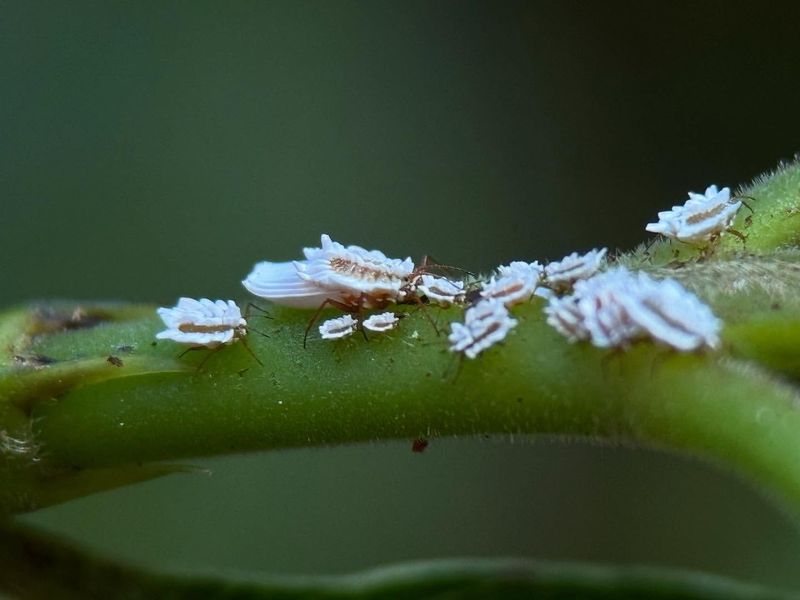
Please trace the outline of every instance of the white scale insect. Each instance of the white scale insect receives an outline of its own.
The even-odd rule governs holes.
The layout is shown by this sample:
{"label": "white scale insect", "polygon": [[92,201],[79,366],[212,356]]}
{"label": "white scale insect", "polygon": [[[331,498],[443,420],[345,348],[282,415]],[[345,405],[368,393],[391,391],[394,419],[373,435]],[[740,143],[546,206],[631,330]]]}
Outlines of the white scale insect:
{"label": "white scale insect", "polygon": [[327,320],[320,325],[319,330],[322,339],[333,340],[340,339],[348,336],[355,332],[358,323],[350,314],[346,314],[340,317]]}
{"label": "white scale insect", "polygon": [[370,316],[362,322],[362,326],[366,329],[373,332],[380,333],[389,331],[395,328],[399,321],[399,317],[404,316],[404,312],[399,315],[391,312],[383,312],[385,313],[375,314]]}
{"label": "white scale insect", "polygon": [[454,304],[459,304],[464,302],[466,293],[464,287],[464,283],[460,281],[453,281],[445,278],[432,276],[427,274],[422,274],[419,280],[415,287],[416,291],[426,297],[429,301],[444,307],[448,307]]}
{"label": "white scale insect", "polygon": [[484,298],[495,298],[501,300],[507,308],[528,301],[534,294],[541,280],[544,269],[537,261],[530,263],[515,260],[508,265],[498,267],[497,272],[480,290],[480,295]]}
{"label": "white scale insect", "polygon": [[565,257],[560,261],[555,261],[548,264],[544,269],[546,284],[553,290],[560,293],[567,291],[578,281],[592,277],[604,266],[607,248],[594,249],[581,256],[576,252]]}
{"label": "white scale insect", "polygon": [[604,348],[622,348],[639,339],[651,338],[680,351],[689,351],[719,347],[721,322],[703,302],[672,279],[656,280],[643,273],[631,273],[622,267],[603,272],[589,280],[576,282],[574,295],[561,298],[552,298],[546,310],[547,322],[571,341],[589,340],[593,345]]}
{"label": "white scale insect", "polygon": [[703,245],[718,237],[727,231],[740,235],[731,229],[731,225],[739,209],[742,205],[742,200],[731,200],[730,189],[726,187],[718,191],[717,185],[710,185],[703,194],[689,192],[689,198],[683,206],[673,206],[672,210],[657,213],[660,221],[646,225],[646,231],[660,234],[689,244]]}
{"label": "white scale insect", "polygon": [[257,296],[281,305],[297,308],[318,308],[329,303],[346,310],[379,308],[404,299],[408,279],[414,271],[414,265],[410,257],[403,260],[387,258],[382,252],[375,250],[370,251],[358,246],[345,246],[332,240],[324,233],[321,237],[321,248],[304,248],[305,260],[286,262],[260,262],[242,283],[247,290]]}
{"label": "white scale insect", "polygon": [[464,324],[456,322],[451,324],[451,333],[448,338],[450,345],[450,350],[454,352],[463,352],[469,359],[474,359],[483,351],[504,339],[510,330],[518,324],[517,320],[511,318],[507,309],[501,300],[493,298],[481,300],[465,311]]}
{"label": "white scale insect", "polygon": [[156,339],[165,339],[189,346],[189,350],[203,348],[216,349],[242,340],[245,346],[257,362],[262,363],[244,342],[248,330],[247,321],[243,316],[239,307],[233,300],[220,300],[214,301],[204,298],[198,300],[182,297],[174,308],[161,307],[156,310],[167,328],[156,334]]}

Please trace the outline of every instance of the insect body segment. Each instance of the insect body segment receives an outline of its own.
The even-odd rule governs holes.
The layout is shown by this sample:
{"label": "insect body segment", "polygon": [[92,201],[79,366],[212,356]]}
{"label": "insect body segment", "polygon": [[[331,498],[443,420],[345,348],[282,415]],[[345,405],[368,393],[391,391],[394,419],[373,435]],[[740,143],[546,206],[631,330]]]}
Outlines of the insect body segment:
{"label": "insect body segment", "polygon": [[742,200],[732,200],[728,186],[719,191],[716,185],[710,185],[703,194],[689,192],[689,198],[683,206],[673,206],[671,210],[657,213],[660,221],[646,225],[647,231],[659,234],[685,242],[695,244],[706,244],[723,233],[730,230],[731,225],[739,209],[742,205]]}

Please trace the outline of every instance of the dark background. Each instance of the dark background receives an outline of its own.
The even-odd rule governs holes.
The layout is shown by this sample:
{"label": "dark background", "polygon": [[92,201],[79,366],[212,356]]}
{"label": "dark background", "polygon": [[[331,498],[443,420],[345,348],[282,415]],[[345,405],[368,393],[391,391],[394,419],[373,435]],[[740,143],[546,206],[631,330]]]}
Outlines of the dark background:
{"label": "dark background", "polygon": [[[129,299],[171,304],[178,295],[241,296],[239,282],[257,259],[292,259],[322,233],[399,256],[428,254],[477,271],[515,258],[542,259],[601,245],[626,249],[645,239],[644,225],[658,212],[713,183],[736,186],[798,151],[800,9],[781,4],[644,2],[0,2],[0,306],[37,298]],[[101,495],[42,512],[31,519],[110,553],[145,564],[203,570],[232,567],[290,573],[344,572],[396,560],[446,556],[521,555],[696,567],[764,581],[800,586],[800,537],[795,526],[766,499],[731,476],[688,459],[652,452],[543,441],[435,441],[424,455],[411,455],[409,443],[297,451],[201,461],[214,475],[183,475]]]}

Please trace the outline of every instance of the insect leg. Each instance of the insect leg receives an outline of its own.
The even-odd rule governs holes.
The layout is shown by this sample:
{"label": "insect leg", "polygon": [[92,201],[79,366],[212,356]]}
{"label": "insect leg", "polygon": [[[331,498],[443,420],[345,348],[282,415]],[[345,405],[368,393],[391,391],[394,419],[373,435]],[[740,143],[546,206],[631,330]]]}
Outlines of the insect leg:
{"label": "insect leg", "polygon": [[246,340],[243,338],[241,338],[241,341],[244,347],[253,358],[259,365],[263,367],[264,365],[262,361],[261,361],[250,347]]}

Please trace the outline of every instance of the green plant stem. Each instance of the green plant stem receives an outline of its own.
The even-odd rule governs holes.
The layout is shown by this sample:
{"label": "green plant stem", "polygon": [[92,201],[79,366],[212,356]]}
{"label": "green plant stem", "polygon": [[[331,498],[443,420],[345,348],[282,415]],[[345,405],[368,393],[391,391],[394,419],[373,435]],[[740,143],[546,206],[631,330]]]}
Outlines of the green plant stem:
{"label": "green plant stem", "polygon": [[0,589],[22,600],[59,599],[98,599],[107,600],[144,598],[256,600],[263,598],[377,599],[458,598],[526,598],[579,599],[666,598],[682,600],[788,600],[798,595],[761,586],[689,571],[638,567],[620,567],[512,559],[455,559],[405,564],[340,577],[246,577],[231,574],[218,578],[182,576],[174,574],[155,574],[103,560],[25,528],[6,526],[0,533]]}
{"label": "green plant stem", "polygon": [[[159,322],[153,317],[106,324],[101,328],[50,335],[31,347],[38,353],[57,359],[99,346],[135,346],[139,361],[120,367],[96,365],[111,376],[71,389],[56,400],[33,403],[25,396],[17,401],[33,418],[33,436],[45,461],[52,465],[93,468],[225,453],[398,438],[435,438],[440,436],[545,434],[588,437],[682,450],[736,468],[800,506],[800,418],[796,390],[770,377],[751,364],[718,355],[679,355],[648,343],[623,352],[611,353],[583,345],[569,345],[544,322],[540,301],[514,309],[520,325],[505,344],[470,362],[448,352],[445,336],[437,336],[427,316],[438,317],[443,324],[451,312],[410,315],[392,336],[373,336],[369,342],[357,337],[334,343],[313,340],[305,350],[301,341],[308,313],[277,309],[269,338],[249,335],[250,346],[266,366],[260,367],[241,345],[223,349],[207,361],[202,372],[187,366],[204,360],[203,351],[183,358],[184,370],[163,371],[182,349],[169,341],[150,346]],[[27,375],[42,377],[44,390],[51,370],[28,371]],[[157,371],[141,370],[145,364],[160,365]]]}

